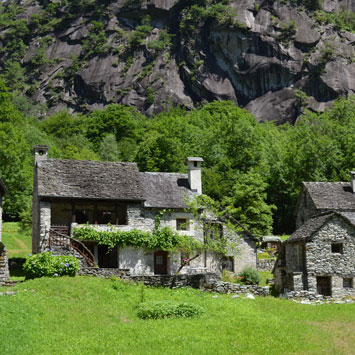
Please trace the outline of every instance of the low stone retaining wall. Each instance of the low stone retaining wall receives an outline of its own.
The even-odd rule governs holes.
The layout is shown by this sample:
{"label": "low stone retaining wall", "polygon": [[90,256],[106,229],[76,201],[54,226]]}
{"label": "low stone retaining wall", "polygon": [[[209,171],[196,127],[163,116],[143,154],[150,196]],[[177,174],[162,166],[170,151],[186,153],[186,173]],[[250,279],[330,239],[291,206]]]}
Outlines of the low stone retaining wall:
{"label": "low stone retaining wall", "polygon": [[336,303],[340,304],[345,303],[355,303],[355,297],[350,298],[346,299],[336,298],[329,296],[325,296],[317,294],[316,293],[312,291],[303,290],[301,291],[289,291],[279,296],[282,298],[290,299],[300,303],[306,304],[321,303],[319,304],[326,303]]}
{"label": "low stone retaining wall", "polygon": [[276,260],[266,259],[259,259],[261,260],[257,260],[256,267],[258,271],[270,271],[273,269]]}
{"label": "low stone retaining wall", "polygon": [[[175,287],[183,287],[187,286],[195,288],[203,288],[207,285],[218,280],[218,276],[214,273],[201,273],[199,274],[186,274],[178,275],[175,282]],[[149,275],[144,277],[144,283],[145,285],[170,287],[173,281],[174,275]],[[125,278],[134,281],[143,281],[142,276],[129,276]]]}
{"label": "low stone retaining wall", "polygon": [[8,257],[8,253],[5,246],[1,241],[0,244],[0,285],[5,285],[9,280],[9,274]]}
{"label": "low stone retaining wall", "polygon": [[213,292],[228,294],[232,293],[237,294],[252,294],[258,296],[268,296],[270,293],[269,286],[262,287],[255,285],[243,285],[232,283],[225,282],[221,281],[215,281],[205,284],[204,289]]}
{"label": "low stone retaining wall", "polygon": [[78,275],[94,276],[99,277],[115,277],[126,278],[130,276],[129,270],[123,269],[113,268],[109,268],[89,267],[81,267],[78,273]]}
{"label": "low stone retaining wall", "polygon": [[[187,286],[212,292],[228,294],[232,293],[235,294],[252,294],[258,296],[269,296],[269,287],[260,287],[256,285],[243,285],[219,281],[219,277],[214,273],[200,273],[198,274],[182,274],[177,276],[175,283],[175,287],[185,287]],[[128,270],[113,268],[101,268],[87,267],[85,268],[81,268],[78,274],[81,275],[86,275],[100,277],[110,277],[115,276],[120,278],[137,282],[142,282],[146,285],[158,287],[170,287],[173,281],[174,275],[150,275],[140,276],[130,275]]]}
{"label": "low stone retaining wall", "polygon": [[[144,284],[147,285],[159,287],[159,286],[170,287],[173,281],[174,275],[146,275],[142,276],[130,275],[129,270],[124,269],[110,268],[104,268],[86,267],[79,270],[78,275],[83,275],[101,277],[111,277],[113,276],[118,277],[136,282],[140,282],[144,281]],[[189,286],[195,288],[203,288],[205,285],[218,280],[218,276],[214,273],[201,273],[199,274],[182,274],[177,276],[175,284],[175,287],[182,287]]]}

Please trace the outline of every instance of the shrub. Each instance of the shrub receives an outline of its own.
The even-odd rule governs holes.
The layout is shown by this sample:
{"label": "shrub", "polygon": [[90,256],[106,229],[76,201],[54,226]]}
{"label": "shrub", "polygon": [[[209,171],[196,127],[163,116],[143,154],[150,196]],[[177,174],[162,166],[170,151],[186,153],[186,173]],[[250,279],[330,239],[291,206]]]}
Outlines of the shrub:
{"label": "shrub", "polygon": [[70,276],[74,276],[80,267],[79,262],[74,256],[70,255],[66,255],[56,256],[49,252],[42,252],[28,257],[23,267],[26,274],[26,279],[38,278],[47,276],[48,277],[69,275]]}
{"label": "shrub", "polygon": [[222,273],[222,278],[221,278],[223,282],[235,283],[235,279],[231,272],[226,270],[223,270]]}
{"label": "shrub", "polygon": [[260,276],[256,270],[251,267],[246,267],[239,273],[238,277],[240,281],[246,284],[256,285],[260,283],[261,279]]}
{"label": "shrub", "polygon": [[204,312],[203,308],[199,306],[193,304],[187,303],[183,303],[176,305],[170,302],[166,301],[156,301],[154,302],[147,302],[141,303],[138,309],[137,314],[139,318],[144,319],[161,319],[168,318],[191,317],[197,317],[203,314]]}

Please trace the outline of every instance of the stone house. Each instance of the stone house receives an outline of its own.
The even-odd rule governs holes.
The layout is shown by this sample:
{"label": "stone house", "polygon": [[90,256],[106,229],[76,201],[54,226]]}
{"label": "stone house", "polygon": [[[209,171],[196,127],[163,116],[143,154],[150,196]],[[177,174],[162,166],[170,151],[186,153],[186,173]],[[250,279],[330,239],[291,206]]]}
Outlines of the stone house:
{"label": "stone house", "polygon": [[[71,239],[73,229],[88,224],[98,230],[130,230],[134,228],[149,232],[153,231],[156,216],[162,211],[166,211],[161,218],[161,227],[169,226],[173,230],[203,240],[206,228],[194,220],[189,212],[186,212],[186,200],[202,193],[201,172],[201,158],[186,158],[188,174],[152,172],[140,172],[135,163],[85,161],[57,159],[48,159],[48,146],[35,146],[35,165],[33,199],[33,216],[32,249],[34,254],[47,249],[54,241],[61,238],[71,244],[77,243]],[[176,272],[184,255],[183,251],[175,255],[171,255],[161,250],[148,250],[133,247],[115,248],[108,254],[107,246],[86,242],[85,246],[93,256],[101,268],[128,269],[132,275],[151,274],[172,274]],[[190,266],[184,268],[186,273],[205,272],[221,272],[224,267],[236,272],[240,270],[246,265],[256,266],[256,241],[251,237],[246,235],[241,238],[238,256],[223,259],[211,253],[205,253],[192,261]],[[221,233],[227,233],[226,228],[220,224]],[[210,223],[220,223],[211,220]]]}
{"label": "stone house", "polygon": [[0,179],[0,285],[4,282],[9,280],[8,256],[8,254],[5,246],[2,241],[2,204],[3,196],[4,196],[6,192],[6,188],[1,178]]}
{"label": "stone house", "polygon": [[298,228],[310,218],[321,213],[328,211],[340,211],[355,212],[355,172],[350,172],[350,182],[304,182],[303,181],[296,208],[296,228]]}
{"label": "stone house", "polygon": [[275,279],[275,288],[282,293],[285,291],[297,291],[308,290],[326,296],[340,297],[350,295],[355,296],[354,282],[355,274],[355,212],[347,212],[329,211],[310,218],[290,236],[290,238],[283,243],[273,271]]}

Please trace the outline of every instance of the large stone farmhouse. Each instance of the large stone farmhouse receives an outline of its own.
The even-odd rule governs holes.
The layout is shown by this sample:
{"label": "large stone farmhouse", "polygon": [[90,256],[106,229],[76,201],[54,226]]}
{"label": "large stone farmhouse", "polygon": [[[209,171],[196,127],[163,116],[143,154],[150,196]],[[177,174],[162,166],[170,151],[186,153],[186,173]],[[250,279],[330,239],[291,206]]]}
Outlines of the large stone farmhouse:
{"label": "large stone farmhouse", "polygon": [[0,179],[0,285],[4,282],[9,280],[8,258],[8,254],[5,246],[3,242],[2,241],[2,204],[3,196],[4,196],[6,192],[6,188],[1,178]]}
{"label": "large stone farmhouse", "polygon": [[[140,172],[135,163],[107,162],[48,159],[48,146],[35,146],[35,165],[33,203],[33,230],[32,243],[33,254],[48,249],[54,240],[64,236],[71,237],[74,229],[88,224],[98,230],[130,230],[134,228],[144,231],[153,232],[156,214],[166,211],[161,218],[161,227],[169,226],[173,230],[203,240],[205,228],[186,211],[186,200],[202,193],[201,172],[201,158],[186,158],[188,174],[150,172]],[[90,250],[100,268],[109,268],[128,269],[132,275],[151,274],[174,274],[181,264],[181,259],[184,255],[183,251],[177,255],[171,255],[161,250],[148,250],[132,247],[114,248],[109,254],[106,246],[85,242],[86,247]],[[256,241],[246,235],[240,239],[239,254],[231,258],[223,258],[210,253],[205,253],[194,260],[184,270],[189,273],[202,272],[221,272],[224,267],[236,272],[240,270],[246,265],[256,266]],[[221,232],[229,233],[225,227],[220,224]],[[209,223],[220,223],[212,219]]]}
{"label": "large stone farmhouse", "polygon": [[354,175],[352,171],[350,183],[344,182],[304,182],[301,191],[298,202],[296,219],[297,229],[282,246],[274,268],[275,286],[279,292],[308,290],[326,296],[332,296],[337,297],[349,295],[355,295],[354,283],[355,271],[355,194]]}

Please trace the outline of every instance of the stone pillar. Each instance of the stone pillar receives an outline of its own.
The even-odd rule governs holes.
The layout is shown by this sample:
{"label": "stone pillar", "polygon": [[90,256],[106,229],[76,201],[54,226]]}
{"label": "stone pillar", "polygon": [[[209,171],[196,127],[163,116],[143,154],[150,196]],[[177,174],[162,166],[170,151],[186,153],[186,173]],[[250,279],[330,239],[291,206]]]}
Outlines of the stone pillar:
{"label": "stone pillar", "polygon": [[49,232],[51,225],[51,205],[49,202],[45,202],[41,201],[40,204],[40,211],[39,215],[40,221],[40,226],[39,230],[40,234],[40,244],[39,248],[41,253],[43,251],[48,247]]}
{"label": "stone pillar", "polygon": [[8,253],[6,249],[4,244],[1,241],[0,243],[0,285],[7,281],[9,281],[9,277],[8,258]]}
{"label": "stone pillar", "polygon": [[0,243],[2,239],[2,201],[1,190],[0,192]]}
{"label": "stone pillar", "polygon": [[300,291],[304,290],[303,281],[302,276],[303,278],[303,274],[301,272],[299,273],[293,273],[293,290],[296,291]]}

